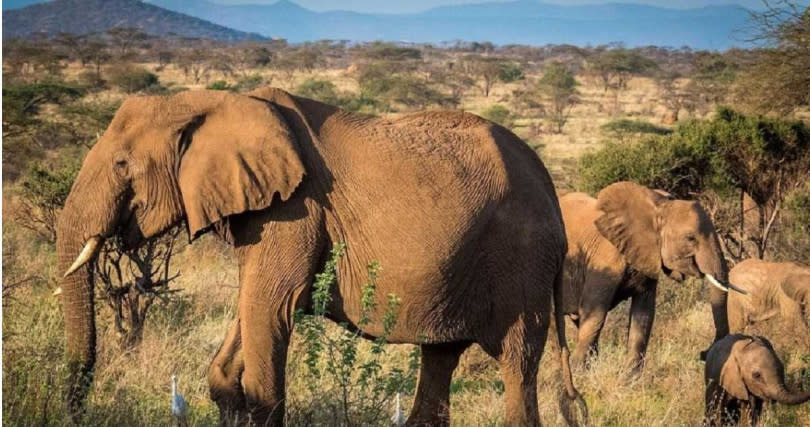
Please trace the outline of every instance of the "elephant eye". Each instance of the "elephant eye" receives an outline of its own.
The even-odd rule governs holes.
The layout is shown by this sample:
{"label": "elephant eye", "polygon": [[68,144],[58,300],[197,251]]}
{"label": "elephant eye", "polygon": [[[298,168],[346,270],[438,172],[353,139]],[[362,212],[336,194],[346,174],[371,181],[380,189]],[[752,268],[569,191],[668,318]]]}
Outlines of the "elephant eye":
{"label": "elephant eye", "polygon": [[762,378],[762,374],[759,372],[754,372],[752,376],[753,376],[753,378],[758,380]]}
{"label": "elephant eye", "polygon": [[693,234],[687,234],[686,236],[686,240],[690,243],[695,244],[693,243],[697,243],[697,237]]}
{"label": "elephant eye", "polygon": [[118,159],[117,161],[116,159],[114,166],[116,174],[117,174],[122,178],[126,176],[128,172],[128,164],[126,159]]}

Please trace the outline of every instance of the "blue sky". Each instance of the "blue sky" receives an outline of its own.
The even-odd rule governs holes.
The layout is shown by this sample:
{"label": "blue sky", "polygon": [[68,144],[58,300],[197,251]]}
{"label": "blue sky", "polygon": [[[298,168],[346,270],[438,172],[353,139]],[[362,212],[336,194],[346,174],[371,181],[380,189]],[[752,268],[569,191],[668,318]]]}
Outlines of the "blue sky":
{"label": "blue sky", "polygon": [[[382,0],[291,0],[296,3],[307,8],[320,11],[337,9],[379,13],[403,13],[418,12],[437,6],[470,3],[479,3],[493,1],[510,1],[508,0],[402,0],[398,1]],[[624,3],[643,4],[673,8],[691,8],[723,4],[737,4],[747,8],[757,9],[762,7],[762,0],[613,0],[541,0],[550,3],[576,5],[600,3]],[[274,3],[278,0],[212,0],[218,3],[226,4],[259,3]]]}

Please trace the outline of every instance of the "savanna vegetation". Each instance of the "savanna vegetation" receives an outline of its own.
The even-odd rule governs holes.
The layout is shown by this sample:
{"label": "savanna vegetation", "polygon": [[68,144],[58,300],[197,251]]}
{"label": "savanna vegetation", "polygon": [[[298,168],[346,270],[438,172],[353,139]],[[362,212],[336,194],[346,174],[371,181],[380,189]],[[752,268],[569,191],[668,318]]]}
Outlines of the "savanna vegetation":
{"label": "savanna vegetation", "polygon": [[[749,257],[810,262],[810,9],[781,2],[754,18],[759,32],[756,48],[711,52],[680,48],[605,46],[497,46],[484,42],[437,46],[384,43],[350,44],[333,40],[294,45],[278,40],[232,44],[175,37],[155,38],[131,29],[83,36],[64,34],[48,39],[4,40],[3,58],[3,416],[8,425],[69,425],[64,403],[63,322],[56,285],[54,225],[85,153],[99,138],[125,96],[204,89],[244,92],[266,84],[366,114],[400,114],[424,109],[449,108],[471,111],[511,129],[536,151],[550,169],[559,192],[584,191],[593,194],[614,181],[630,180],[669,192],[676,197],[700,200],[711,214],[730,264]],[[219,412],[207,394],[206,369],[235,313],[238,273],[231,248],[210,234],[191,245],[182,230],[134,253],[125,254],[112,241],[100,258],[96,308],[99,328],[99,358],[85,421],[87,425],[169,425],[169,378],[174,372],[190,405],[192,425],[217,425]],[[697,355],[713,337],[711,314],[700,281],[674,282],[662,278],[655,324],[643,374],[629,382],[623,369],[628,303],[608,317],[599,355],[588,370],[575,372],[575,382],[587,400],[593,425],[698,425],[703,415],[703,366]],[[418,367],[418,347],[367,341],[324,320],[322,311],[300,317],[288,363],[289,425],[386,425],[393,409],[393,396],[400,392],[405,410],[411,406]],[[503,389],[495,363],[477,347],[466,352],[452,382],[453,425],[501,425]],[[785,363],[791,387],[810,388],[810,346],[765,323],[754,331],[770,337]],[[557,408],[559,380],[555,352],[547,351],[540,373],[540,410],[546,425],[563,424]],[[810,425],[810,407],[774,407],[766,416],[765,425]],[[371,262],[363,297],[371,302],[377,270],[387,268]],[[384,311],[391,327],[396,321],[397,297],[390,294],[387,307],[366,307]],[[334,277],[327,262],[315,288],[323,290],[333,285]]]}

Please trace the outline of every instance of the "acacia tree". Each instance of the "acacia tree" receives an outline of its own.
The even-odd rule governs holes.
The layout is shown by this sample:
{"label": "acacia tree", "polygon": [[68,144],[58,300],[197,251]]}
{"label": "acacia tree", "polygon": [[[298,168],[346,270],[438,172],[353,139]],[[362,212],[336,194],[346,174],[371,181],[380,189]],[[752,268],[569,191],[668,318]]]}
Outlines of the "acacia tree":
{"label": "acacia tree", "polygon": [[804,106],[810,105],[810,59],[810,7],[804,7],[795,2],[787,0],[778,0],[765,3],[767,7],[764,11],[752,14],[756,31],[751,40],[763,46],[753,64],[743,75],[737,90],[739,99],[757,112],[787,115]]}
{"label": "acacia tree", "polygon": [[209,78],[209,74],[211,70],[210,56],[204,49],[198,48],[192,48],[181,52],[177,60],[177,64],[183,72],[186,78],[191,78],[195,84],[199,84],[201,80]]}
{"label": "acacia tree", "polygon": [[539,90],[545,99],[547,104],[546,112],[553,127],[553,131],[560,134],[570,115],[571,110],[573,106],[577,101],[576,82],[573,73],[567,69],[565,65],[559,62],[553,62],[547,66],[543,75],[538,84]]}
{"label": "acacia tree", "polygon": [[481,80],[482,84],[481,89],[485,97],[488,97],[494,84],[497,82],[501,69],[498,58],[494,58],[475,55],[465,58],[465,67],[470,75],[474,76],[477,80]]}
{"label": "acacia tree", "polygon": [[265,47],[254,43],[247,43],[227,49],[225,55],[233,73],[242,78],[247,77],[254,69],[269,66],[273,57],[273,53]]}
{"label": "acacia tree", "polygon": [[611,90],[613,94],[614,110],[618,111],[618,98],[620,91],[625,89],[629,80],[634,76],[646,74],[658,68],[657,64],[650,59],[636,52],[622,48],[614,48],[593,56],[587,60],[587,68],[588,73],[599,81],[605,92]]}
{"label": "acacia tree", "polygon": [[119,58],[124,59],[129,58],[133,53],[133,49],[144,44],[144,43],[149,37],[147,34],[136,28],[130,27],[115,27],[108,30],[107,33],[110,37],[111,43],[116,48],[116,52]]}
{"label": "acacia tree", "polygon": [[680,110],[694,111],[695,105],[693,97],[694,93],[690,90],[688,83],[684,83],[681,75],[676,72],[662,72],[656,78],[660,92],[660,98],[662,103],[670,112],[670,118],[673,123],[678,121]]}

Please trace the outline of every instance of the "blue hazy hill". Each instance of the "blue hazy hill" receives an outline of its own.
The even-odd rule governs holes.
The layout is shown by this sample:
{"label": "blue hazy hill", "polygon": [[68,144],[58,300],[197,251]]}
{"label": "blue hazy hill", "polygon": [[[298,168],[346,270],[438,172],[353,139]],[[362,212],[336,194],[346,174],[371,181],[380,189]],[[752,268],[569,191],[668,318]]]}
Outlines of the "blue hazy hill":
{"label": "blue hazy hill", "polygon": [[[223,5],[203,0],[148,0],[153,5],[243,32],[260,34],[266,37],[278,37],[297,42],[325,39],[361,41],[380,40],[437,43],[455,40],[488,41],[498,44],[557,44],[594,45],[622,42],[631,47],[651,45],[677,47],[684,46],[701,49],[726,49],[733,46],[745,46],[743,31],[749,18],[748,11],[737,5],[723,5],[686,9],[673,9],[639,4],[617,3],[586,5],[560,5],[531,0],[469,4],[437,7],[420,13],[404,14],[378,14],[343,11],[312,11],[288,0],[281,0],[272,4]],[[4,10],[23,6],[38,0],[10,0],[3,3]],[[74,0],[69,4],[77,4],[82,0]]]}

